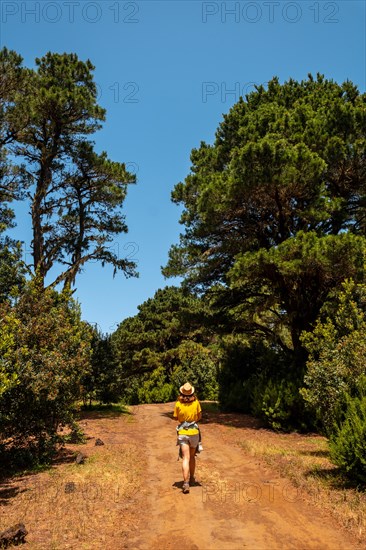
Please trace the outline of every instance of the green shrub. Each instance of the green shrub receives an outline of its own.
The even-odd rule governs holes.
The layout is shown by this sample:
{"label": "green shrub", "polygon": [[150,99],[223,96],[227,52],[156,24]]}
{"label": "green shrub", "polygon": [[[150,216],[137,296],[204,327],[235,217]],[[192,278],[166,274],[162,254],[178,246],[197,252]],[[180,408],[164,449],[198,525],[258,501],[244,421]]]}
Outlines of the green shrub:
{"label": "green shrub", "polygon": [[91,334],[88,326],[81,319],[79,306],[72,300],[68,291],[60,294],[55,291],[41,288],[35,280],[29,283],[14,307],[10,308],[0,324],[0,364],[6,364],[8,373],[16,373],[16,384],[8,386],[0,396],[0,442],[11,438],[14,447],[20,448],[33,447],[38,461],[46,460],[58,441],[57,430],[60,425],[74,426],[74,404],[81,394],[81,377],[90,368]]}
{"label": "green shrub", "polygon": [[342,286],[342,291],[336,293],[333,299],[326,303],[313,331],[302,334],[302,340],[309,354],[307,365],[307,371],[304,378],[305,387],[301,389],[301,393],[309,408],[314,411],[320,425],[328,436],[332,436],[334,425],[338,425],[347,406],[347,395],[354,396],[360,377],[365,373],[366,355],[366,285],[358,285],[351,281],[345,281]]}
{"label": "green shrub", "polygon": [[331,438],[329,444],[331,457],[334,463],[337,465],[352,479],[366,484],[366,395],[359,397],[348,398],[347,408],[344,420]]}
{"label": "green shrub", "polygon": [[252,399],[251,395],[253,387],[257,382],[257,372],[275,373],[286,371],[286,358],[260,339],[249,340],[245,335],[227,335],[220,341],[221,359],[221,363],[218,376],[219,386],[219,400],[224,410],[234,410],[246,413],[251,412],[251,405]]}
{"label": "green shrub", "polygon": [[191,341],[185,341],[180,344],[176,351],[178,363],[169,377],[169,381],[172,385],[177,393],[181,385],[188,381],[194,386],[199,399],[204,400],[218,400],[217,366],[214,359],[212,350],[198,343]]}
{"label": "green shrub", "polygon": [[285,380],[274,380],[270,379],[266,380],[264,376],[259,376],[254,384],[252,391],[252,413],[257,416],[263,419],[274,429],[287,429],[289,426],[293,408],[296,399],[297,389],[294,384]]}
{"label": "green shrub", "polygon": [[172,384],[167,382],[165,370],[163,367],[159,367],[149,374],[141,386],[137,391],[138,403],[162,403],[170,401],[174,399],[176,394],[176,391]]}
{"label": "green shrub", "polygon": [[251,393],[250,389],[251,379],[243,381],[234,380],[229,383],[226,382],[225,393],[221,391],[220,393],[221,395],[220,403],[223,410],[228,411],[236,411],[244,413],[248,413],[251,412]]}

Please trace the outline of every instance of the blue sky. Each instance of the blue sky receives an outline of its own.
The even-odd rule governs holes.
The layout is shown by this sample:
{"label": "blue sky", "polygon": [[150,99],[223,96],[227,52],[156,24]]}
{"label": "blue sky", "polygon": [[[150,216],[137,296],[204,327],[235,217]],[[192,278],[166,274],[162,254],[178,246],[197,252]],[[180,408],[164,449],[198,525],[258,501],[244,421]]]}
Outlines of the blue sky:
{"label": "blue sky", "polygon": [[[32,1],[1,0],[1,45],[15,50],[23,56],[25,65],[33,67],[35,58],[48,52],[75,52],[83,60],[89,58],[95,66],[95,79],[99,87],[99,103],[107,109],[107,121],[95,137],[97,151],[105,150],[111,159],[127,163],[138,179],[137,185],[130,186],[124,208],[130,233],[115,239],[111,246],[121,257],[127,255],[138,262],[139,279],[125,279],[121,273],[113,279],[111,268],[89,264],[77,280],[76,298],[81,302],[83,318],[98,325],[103,332],[112,332],[123,319],[137,313],[137,306],[167,284],[178,284],[179,280],[164,280],[159,269],[167,262],[169,246],[178,241],[182,228],[179,224],[180,208],[170,202],[170,195],[174,185],[185,178],[190,169],[190,153],[202,140],[211,143],[222,117],[241,95],[251,91],[255,84],[266,83],[276,74],[282,82],[291,77],[300,80],[318,72],[339,82],[350,79],[364,92],[366,83],[365,58],[365,1],[303,1],[293,2],[271,1],[226,2],[176,1],[142,1],[106,0],[99,2],[78,0]],[[18,225],[14,234],[26,243],[24,253],[29,258],[30,222],[26,207],[18,205]]]}

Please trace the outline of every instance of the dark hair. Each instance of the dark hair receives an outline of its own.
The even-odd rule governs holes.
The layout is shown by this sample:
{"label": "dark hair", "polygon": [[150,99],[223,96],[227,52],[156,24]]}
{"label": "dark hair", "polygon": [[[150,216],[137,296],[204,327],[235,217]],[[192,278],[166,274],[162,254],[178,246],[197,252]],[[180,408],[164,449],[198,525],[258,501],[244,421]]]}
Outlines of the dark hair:
{"label": "dark hair", "polygon": [[179,392],[178,399],[178,400],[182,398],[186,398],[194,400],[198,398],[196,396],[195,394],[187,395],[183,394]]}

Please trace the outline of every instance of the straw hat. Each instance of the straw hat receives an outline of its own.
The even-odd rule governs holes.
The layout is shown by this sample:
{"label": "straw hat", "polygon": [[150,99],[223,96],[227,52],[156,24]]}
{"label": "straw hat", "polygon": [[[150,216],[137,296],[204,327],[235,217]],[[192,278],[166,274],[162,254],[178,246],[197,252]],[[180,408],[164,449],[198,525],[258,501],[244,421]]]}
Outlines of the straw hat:
{"label": "straw hat", "polygon": [[181,394],[186,396],[190,396],[194,394],[194,387],[188,382],[181,386],[179,390]]}

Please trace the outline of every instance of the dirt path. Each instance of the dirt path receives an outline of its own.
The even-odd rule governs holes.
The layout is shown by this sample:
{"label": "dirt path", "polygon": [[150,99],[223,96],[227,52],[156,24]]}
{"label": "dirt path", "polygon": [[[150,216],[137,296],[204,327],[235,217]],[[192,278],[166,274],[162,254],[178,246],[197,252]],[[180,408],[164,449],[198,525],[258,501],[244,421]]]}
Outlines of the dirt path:
{"label": "dirt path", "polygon": [[128,542],[130,548],[167,550],[179,548],[207,550],[220,549],[234,550],[245,548],[256,550],[279,549],[312,549],[327,550],[357,548],[319,508],[303,501],[293,486],[257,462],[255,458],[247,457],[240,448],[231,442],[233,428],[213,423],[203,425],[204,451],[198,458],[196,476],[199,483],[185,496],[181,491],[181,461],[177,463],[177,449],[174,445],[175,422],[168,416],[172,409],[172,404],[138,406],[135,410],[137,422],[135,427],[139,432],[143,431],[148,451],[148,469],[141,503],[142,523],[138,536]]}
{"label": "dirt path", "polygon": [[[50,470],[9,479],[0,486],[0,531],[22,520],[29,531],[26,547],[30,550],[176,550],[180,548],[187,550],[277,550],[351,550],[362,548],[321,509],[321,501],[314,503],[297,492],[288,480],[280,476],[237,444],[255,438],[268,448],[281,436],[259,428],[257,421],[247,416],[204,412],[202,427],[204,452],[197,459],[197,483],[187,495],[182,493],[181,461],[177,461],[178,449],[175,445],[175,423],[171,417],[174,404],[144,405],[133,408],[133,415],[85,414],[80,426],[86,431],[87,441],[82,445],[68,445]],[[75,466],[75,453],[85,452],[88,458],[83,466]],[[106,445],[95,446],[96,438],[101,438]]]}

